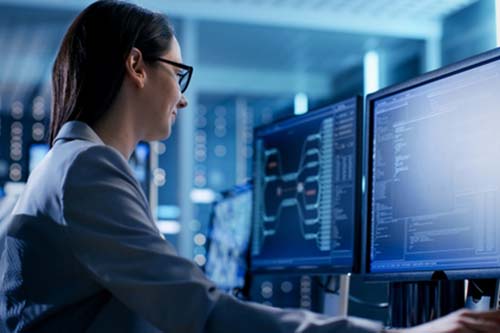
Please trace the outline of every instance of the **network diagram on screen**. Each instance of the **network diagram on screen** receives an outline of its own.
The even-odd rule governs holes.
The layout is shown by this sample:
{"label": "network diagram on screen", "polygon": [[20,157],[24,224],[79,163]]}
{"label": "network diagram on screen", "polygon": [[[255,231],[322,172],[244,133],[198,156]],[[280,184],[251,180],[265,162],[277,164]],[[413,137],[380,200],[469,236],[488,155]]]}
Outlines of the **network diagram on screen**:
{"label": "network diagram on screen", "polygon": [[264,267],[303,267],[336,264],[349,266],[352,262],[352,248],[356,159],[356,110],[354,102],[348,104],[336,105],[312,112],[303,116],[276,123],[257,131],[256,137],[254,218],[253,225],[252,252],[252,264],[253,268]]}

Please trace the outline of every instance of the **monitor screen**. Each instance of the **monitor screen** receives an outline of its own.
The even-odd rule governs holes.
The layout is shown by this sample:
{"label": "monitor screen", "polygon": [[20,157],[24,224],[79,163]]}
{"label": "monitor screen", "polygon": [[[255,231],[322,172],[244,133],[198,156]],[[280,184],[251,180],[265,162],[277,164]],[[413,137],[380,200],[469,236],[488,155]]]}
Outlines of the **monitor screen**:
{"label": "monitor screen", "polygon": [[[147,197],[149,197],[149,192],[150,186],[149,182],[150,178],[150,145],[145,142],[140,142],[137,146],[130,159],[129,164],[135,176]],[[31,143],[28,148],[28,157],[29,173],[31,173],[49,151],[49,145],[44,143]]]}
{"label": "monitor screen", "polygon": [[209,235],[208,250],[208,256],[205,268],[206,275],[221,289],[230,292],[244,287],[245,279],[245,275],[247,271],[247,255],[251,224],[252,192],[250,186],[246,186],[232,191],[214,205]]}
{"label": "monitor screen", "polygon": [[410,82],[395,86],[368,96],[369,137],[366,214],[368,244],[366,264],[368,273],[386,275],[384,279],[399,279],[413,277],[429,278],[433,272],[443,271],[450,277],[462,275],[487,274],[486,269],[500,269],[500,194],[500,113],[499,109],[500,101],[500,52],[495,51],[425,75]]}
{"label": "monitor screen", "polygon": [[256,129],[255,133],[254,178],[255,185],[251,263],[253,271],[272,270],[278,272],[303,271],[352,272],[356,263],[354,259],[357,248],[356,231],[360,222],[359,212],[360,156],[361,103],[359,98],[353,98],[333,105]]}

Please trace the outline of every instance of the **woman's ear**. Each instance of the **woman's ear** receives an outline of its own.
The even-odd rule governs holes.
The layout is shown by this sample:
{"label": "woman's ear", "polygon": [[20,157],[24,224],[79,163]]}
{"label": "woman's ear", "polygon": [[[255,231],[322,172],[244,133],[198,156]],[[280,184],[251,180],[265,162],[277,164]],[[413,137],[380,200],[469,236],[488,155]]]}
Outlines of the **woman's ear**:
{"label": "woman's ear", "polygon": [[133,47],[128,56],[125,63],[126,75],[132,80],[133,84],[139,88],[143,88],[145,84],[146,76],[146,70],[144,60],[141,52],[138,48]]}

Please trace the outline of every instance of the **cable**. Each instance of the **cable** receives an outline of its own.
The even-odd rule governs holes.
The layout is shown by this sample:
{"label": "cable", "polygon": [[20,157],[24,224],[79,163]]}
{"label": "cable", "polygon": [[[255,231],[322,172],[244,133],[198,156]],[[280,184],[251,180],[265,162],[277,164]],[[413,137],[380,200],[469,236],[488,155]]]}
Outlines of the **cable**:
{"label": "cable", "polygon": [[471,279],[470,281],[469,279],[469,283],[470,283],[479,291],[480,295],[481,296],[482,296],[486,293],[485,292],[475,281]]}

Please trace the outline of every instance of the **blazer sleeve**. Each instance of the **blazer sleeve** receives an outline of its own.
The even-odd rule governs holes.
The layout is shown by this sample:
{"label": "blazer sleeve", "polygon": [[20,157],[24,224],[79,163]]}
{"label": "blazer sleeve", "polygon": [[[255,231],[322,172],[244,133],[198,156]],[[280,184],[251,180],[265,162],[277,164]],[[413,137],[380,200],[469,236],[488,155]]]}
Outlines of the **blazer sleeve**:
{"label": "blazer sleeve", "polygon": [[192,262],[177,255],[173,247],[162,238],[149,213],[147,203],[135,181],[128,171],[126,161],[114,150],[105,146],[94,146],[78,154],[68,169],[62,188],[62,218],[69,245],[78,261],[85,267],[95,280],[131,309],[165,332],[200,333],[294,332],[313,333],[333,332],[342,333],[368,333],[381,331],[381,324],[353,318],[329,318],[304,311],[282,310],[256,304],[241,302],[218,291],[212,282],[206,279],[202,271]]}

